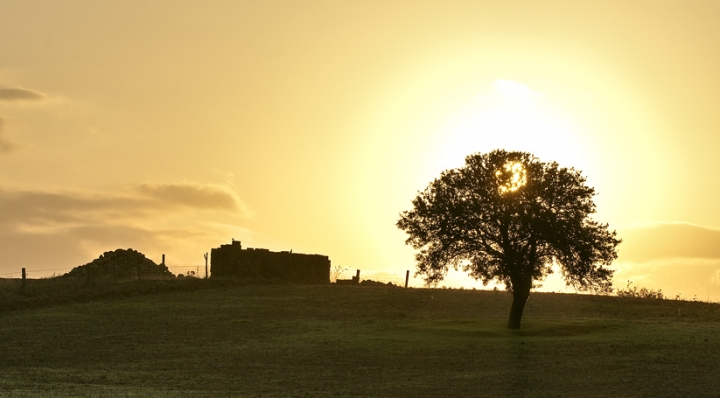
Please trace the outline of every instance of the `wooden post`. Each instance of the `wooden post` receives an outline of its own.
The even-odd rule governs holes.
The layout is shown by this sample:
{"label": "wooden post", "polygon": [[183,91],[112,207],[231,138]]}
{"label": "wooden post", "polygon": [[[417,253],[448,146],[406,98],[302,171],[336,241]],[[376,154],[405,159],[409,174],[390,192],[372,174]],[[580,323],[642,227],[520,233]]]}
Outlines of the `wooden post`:
{"label": "wooden post", "polygon": [[207,251],[204,255],[205,261],[205,279],[209,278],[208,277],[208,254]]}
{"label": "wooden post", "polygon": [[165,266],[165,254],[162,254],[162,265]]}
{"label": "wooden post", "polygon": [[405,288],[409,287],[408,286],[409,280],[409,270],[407,270],[406,273],[405,284]]}
{"label": "wooden post", "polygon": [[356,274],[356,283],[359,284],[360,282],[360,269],[357,269]]}
{"label": "wooden post", "polygon": [[25,291],[26,281],[26,269],[24,268],[22,268],[22,277],[21,288],[21,292],[23,292]]}

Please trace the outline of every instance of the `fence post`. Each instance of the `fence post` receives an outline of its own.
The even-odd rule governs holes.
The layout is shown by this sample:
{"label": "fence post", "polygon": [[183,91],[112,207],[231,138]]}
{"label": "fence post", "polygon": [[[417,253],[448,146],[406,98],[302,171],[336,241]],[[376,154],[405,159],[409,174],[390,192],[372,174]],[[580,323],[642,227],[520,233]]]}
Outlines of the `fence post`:
{"label": "fence post", "polygon": [[21,288],[21,292],[22,294],[25,290],[26,282],[26,269],[24,268],[22,268],[22,277]]}
{"label": "fence post", "polygon": [[209,278],[208,277],[208,254],[207,251],[204,255],[205,261],[205,279]]}
{"label": "fence post", "polygon": [[162,254],[162,265],[165,266],[165,254]]}
{"label": "fence post", "polygon": [[407,270],[406,273],[405,284],[405,288],[409,287],[408,286],[409,278],[409,270]]}
{"label": "fence post", "polygon": [[356,281],[355,281],[358,285],[360,282],[360,269],[357,269],[356,274],[356,278],[355,276]]}

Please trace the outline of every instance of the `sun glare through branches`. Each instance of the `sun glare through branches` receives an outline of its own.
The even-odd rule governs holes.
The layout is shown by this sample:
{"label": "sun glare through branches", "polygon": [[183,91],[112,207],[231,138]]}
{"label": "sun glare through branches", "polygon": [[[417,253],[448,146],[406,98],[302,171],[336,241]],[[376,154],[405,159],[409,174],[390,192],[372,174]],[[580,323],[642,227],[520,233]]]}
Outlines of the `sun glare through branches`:
{"label": "sun glare through branches", "polygon": [[518,162],[510,162],[504,165],[503,170],[496,171],[496,175],[500,182],[500,193],[514,192],[516,191],[527,183],[527,177],[526,172],[522,164]]}

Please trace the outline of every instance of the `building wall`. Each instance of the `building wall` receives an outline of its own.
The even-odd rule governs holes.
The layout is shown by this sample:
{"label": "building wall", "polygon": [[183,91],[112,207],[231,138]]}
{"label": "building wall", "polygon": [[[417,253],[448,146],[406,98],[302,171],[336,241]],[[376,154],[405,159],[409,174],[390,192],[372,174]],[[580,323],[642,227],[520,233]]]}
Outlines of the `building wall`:
{"label": "building wall", "polygon": [[310,255],[285,252],[273,252],[266,249],[242,249],[240,241],[234,241],[230,244],[222,245],[218,248],[211,249],[211,277],[231,277],[276,280],[313,284],[330,283],[330,261],[328,256],[314,254]]}

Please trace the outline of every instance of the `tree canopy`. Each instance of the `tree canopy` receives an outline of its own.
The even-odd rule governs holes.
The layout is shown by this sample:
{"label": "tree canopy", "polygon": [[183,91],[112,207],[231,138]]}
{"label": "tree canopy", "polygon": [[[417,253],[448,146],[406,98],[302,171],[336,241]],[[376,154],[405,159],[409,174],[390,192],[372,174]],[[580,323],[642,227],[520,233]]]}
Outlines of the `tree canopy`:
{"label": "tree canopy", "polygon": [[535,281],[541,281],[552,272],[552,265],[557,263],[567,284],[579,290],[610,291],[613,271],[607,268],[616,257],[616,246],[620,243],[615,232],[590,217],[596,210],[593,199],[596,190],[585,185],[586,179],[575,168],[562,168],[555,162],[542,162],[530,153],[495,150],[486,154],[479,153],[468,156],[464,167],[445,171],[412,201],[413,210],[402,212],[397,226],[409,235],[406,243],[417,249],[417,274],[424,276],[427,283],[432,284],[442,280],[450,267],[468,272],[470,276],[486,284],[492,281],[502,282],[514,296],[507,327],[519,328],[523,309]]}

